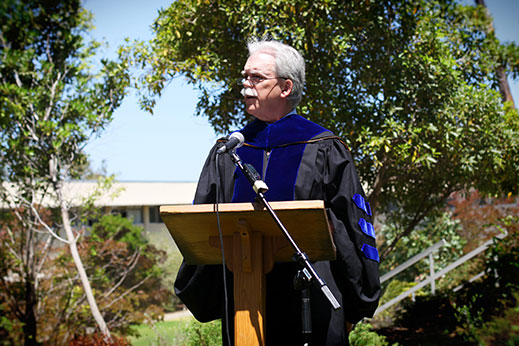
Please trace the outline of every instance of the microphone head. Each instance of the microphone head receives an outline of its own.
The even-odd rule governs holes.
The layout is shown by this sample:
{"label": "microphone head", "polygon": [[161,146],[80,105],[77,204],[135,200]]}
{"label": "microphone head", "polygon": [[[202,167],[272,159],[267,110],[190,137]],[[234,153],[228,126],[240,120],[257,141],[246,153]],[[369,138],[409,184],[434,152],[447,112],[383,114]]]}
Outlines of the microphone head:
{"label": "microphone head", "polygon": [[217,154],[222,154],[226,152],[228,152],[236,148],[238,148],[242,146],[245,140],[245,139],[242,133],[238,131],[236,131],[231,134],[228,138],[227,142],[223,145],[217,150]]}
{"label": "microphone head", "polygon": [[[229,141],[230,141],[234,138],[239,141],[237,143],[234,147],[234,148],[238,148],[242,146],[245,140],[245,139],[242,133],[238,131],[234,132],[229,136]],[[234,140],[233,141],[234,143]]]}

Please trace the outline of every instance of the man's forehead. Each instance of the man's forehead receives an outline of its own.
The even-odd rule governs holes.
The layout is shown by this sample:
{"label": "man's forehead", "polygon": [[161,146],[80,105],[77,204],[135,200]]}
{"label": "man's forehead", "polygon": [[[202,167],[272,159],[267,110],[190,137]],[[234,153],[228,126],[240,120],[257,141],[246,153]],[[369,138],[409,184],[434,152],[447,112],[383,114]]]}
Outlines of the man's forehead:
{"label": "man's forehead", "polygon": [[242,72],[243,75],[249,74],[260,73],[260,74],[263,73],[274,72],[274,69],[270,68],[266,68],[258,67],[260,68],[254,67],[247,68],[247,66]]}
{"label": "man's forehead", "polygon": [[257,52],[249,57],[244,67],[243,73],[264,72],[275,72],[275,58],[270,54],[266,52]]}

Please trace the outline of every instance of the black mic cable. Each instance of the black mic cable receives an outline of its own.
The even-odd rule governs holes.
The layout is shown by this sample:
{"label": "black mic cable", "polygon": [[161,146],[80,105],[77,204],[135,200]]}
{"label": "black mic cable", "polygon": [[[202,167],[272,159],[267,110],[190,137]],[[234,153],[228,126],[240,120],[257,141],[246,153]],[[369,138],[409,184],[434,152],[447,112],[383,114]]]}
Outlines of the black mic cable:
{"label": "black mic cable", "polygon": [[223,275],[224,295],[224,305],[225,303],[224,315],[222,319],[222,323],[225,323],[226,337],[227,337],[228,345],[232,345],[230,336],[229,327],[228,296],[226,274],[226,268],[224,247],[223,236],[220,221],[219,211],[220,187],[221,182],[219,172],[219,157],[220,155],[217,150],[215,161],[216,188],[216,199],[215,208],[217,220],[217,226],[218,230],[221,249],[222,257],[222,271]]}

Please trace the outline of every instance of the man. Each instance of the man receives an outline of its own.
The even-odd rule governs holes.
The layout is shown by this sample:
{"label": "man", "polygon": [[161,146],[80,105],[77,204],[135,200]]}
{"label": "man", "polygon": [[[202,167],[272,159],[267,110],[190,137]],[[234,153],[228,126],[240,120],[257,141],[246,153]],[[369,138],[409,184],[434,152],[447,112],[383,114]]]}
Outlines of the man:
{"label": "man", "polygon": [[[245,136],[245,145],[236,151],[244,163],[252,163],[270,189],[265,194],[268,201],[295,200],[324,200],[327,210],[337,251],[337,260],[315,262],[313,266],[341,304],[342,309],[335,311],[317,287],[311,287],[312,345],[348,345],[347,322],[355,323],[364,317],[372,315],[377,306],[380,293],[378,266],[378,253],[375,247],[375,236],[371,220],[371,211],[359,181],[350,152],[340,140],[326,129],[297,115],[294,109],[301,98],[305,77],[305,65],[301,54],[291,47],[275,41],[256,41],[249,43],[249,57],[244,67],[242,85],[246,111],[257,118],[240,131]],[[267,274],[266,329],[266,345],[302,345],[300,295],[293,287],[294,276],[300,268],[297,263],[276,263],[272,271]],[[195,266],[182,263],[175,284],[175,292],[200,322],[223,318],[225,312],[222,266]],[[256,196],[245,176],[236,169],[227,155],[219,156],[218,176],[215,172],[215,159],[218,143],[212,150],[202,171],[195,197],[195,203],[215,203],[217,182],[221,191],[220,202],[252,202]],[[227,270],[230,320],[232,331],[232,274]]]}

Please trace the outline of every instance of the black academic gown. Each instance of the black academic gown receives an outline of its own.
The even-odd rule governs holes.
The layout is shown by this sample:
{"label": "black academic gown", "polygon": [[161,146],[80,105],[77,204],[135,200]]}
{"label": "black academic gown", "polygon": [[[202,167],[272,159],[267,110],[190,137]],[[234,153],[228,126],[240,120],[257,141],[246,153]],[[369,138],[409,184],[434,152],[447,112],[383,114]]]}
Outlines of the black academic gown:
{"label": "black academic gown", "polygon": [[[346,320],[354,324],[364,317],[371,317],[377,307],[380,294],[380,287],[378,267],[378,253],[376,249],[370,209],[359,181],[350,152],[342,142],[325,129],[293,113],[270,125],[256,119],[242,130],[247,145],[236,150],[243,162],[253,164],[271,190],[266,193],[267,200],[324,200],[331,225],[337,252],[337,260],[314,262],[314,267],[336,297],[343,309],[334,312],[328,301],[317,287],[311,287],[312,345],[326,346],[347,345]],[[266,345],[302,345],[301,322],[301,302],[299,292],[293,289],[293,279],[300,266],[295,263],[276,263],[273,269],[266,277]],[[222,267],[215,265],[194,266],[183,263],[175,280],[175,292],[200,322],[223,318],[225,312]],[[241,202],[254,200],[255,194],[227,155],[219,156],[220,202]],[[219,145],[215,145],[209,154],[200,177],[195,197],[194,204],[215,203],[217,176],[215,169],[215,151]],[[231,343],[233,339],[232,273],[226,270]]]}

